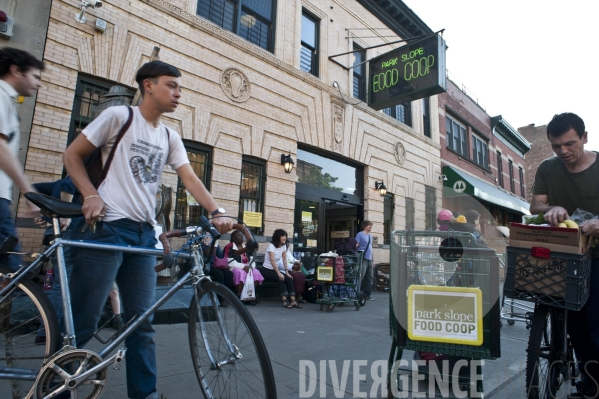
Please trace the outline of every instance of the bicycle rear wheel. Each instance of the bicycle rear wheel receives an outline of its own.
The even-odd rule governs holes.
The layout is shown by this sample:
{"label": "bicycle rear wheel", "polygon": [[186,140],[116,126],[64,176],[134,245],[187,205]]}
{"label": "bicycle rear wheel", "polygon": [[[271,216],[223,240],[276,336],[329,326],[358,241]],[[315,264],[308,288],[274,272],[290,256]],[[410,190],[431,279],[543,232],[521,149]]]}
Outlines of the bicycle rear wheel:
{"label": "bicycle rear wheel", "polygon": [[526,374],[527,399],[551,399],[555,398],[564,380],[562,373],[562,368],[568,366],[562,364],[560,357],[561,347],[563,343],[563,319],[559,318],[556,310],[550,308],[542,305],[537,305],[534,312],[529,340]]}
{"label": "bicycle rear wheel", "polygon": [[[36,283],[25,277],[12,291],[0,295],[0,367],[31,370],[33,377],[26,380],[20,379],[0,379],[0,392],[5,392],[9,398],[24,398],[33,388],[36,376],[45,360],[59,349],[59,325],[53,308],[47,297]],[[42,326],[45,331],[45,343],[42,338],[35,341]],[[0,290],[7,285],[8,281],[0,278]],[[4,268],[0,267],[0,271],[7,272]]]}
{"label": "bicycle rear wheel", "polygon": [[[192,358],[197,377],[205,397],[210,399],[217,398],[253,398],[266,399],[276,398],[276,388],[271,363],[264,343],[256,325],[248,311],[236,295],[223,285],[212,282],[206,282],[196,286],[200,307],[194,296],[190,308],[189,335]],[[229,303],[226,308],[219,305],[223,298]]]}

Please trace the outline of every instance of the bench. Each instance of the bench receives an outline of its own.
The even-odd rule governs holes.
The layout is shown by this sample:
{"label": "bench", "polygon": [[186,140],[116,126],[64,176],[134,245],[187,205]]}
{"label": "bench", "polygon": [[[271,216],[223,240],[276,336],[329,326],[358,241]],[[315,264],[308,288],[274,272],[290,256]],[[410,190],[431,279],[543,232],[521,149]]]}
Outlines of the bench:
{"label": "bench", "polygon": [[[257,303],[260,297],[269,298],[279,298],[278,288],[278,284],[276,282],[268,281],[263,281],[262,284],[255,284],[256,298]],[[255,265],[258,270],[262,272],[265,254],[255,254]]]}

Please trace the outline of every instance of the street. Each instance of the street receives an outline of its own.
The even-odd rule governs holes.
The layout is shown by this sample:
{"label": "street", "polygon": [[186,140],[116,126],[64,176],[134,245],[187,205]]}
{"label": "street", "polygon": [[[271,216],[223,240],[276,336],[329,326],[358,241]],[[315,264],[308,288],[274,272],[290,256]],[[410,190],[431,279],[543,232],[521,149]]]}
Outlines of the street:
{"label": "street", "polygon": [[[391,344],[388,313],[388,293],[374,292],[375,301],[370,301],[359,311],[349,304],[328,313],[315,304],[304,304],[302,309],[286,309],[280,306],[278,298],[264,299],[256,306],[247,307],[258,325],[269,351],[277,384],[278,398],[349,398],[353,397],[386,398],[386,387],[383,383]],[[158,390],[166,399],[180,399],[201,397],[196,377],[192,367],[188,341],[186,324],[155,326],[159,377]],[[524,397],[524,382],[528,333],[524,323],[518,322],[511,327],[505,323],[501,331],[501,358],[494,360],[485,360],[483,367],[483,381],[486,398],[511,398]],[[110,370],[105,397],[118,399],[126,397],[125,370]],[[423,380],[419,386],[419,391],[405,397],[422,397],[428,386]],[[405,350],[403,359],[413,359],[413,352]],[[353,375],[362,374],[354,380]]]}

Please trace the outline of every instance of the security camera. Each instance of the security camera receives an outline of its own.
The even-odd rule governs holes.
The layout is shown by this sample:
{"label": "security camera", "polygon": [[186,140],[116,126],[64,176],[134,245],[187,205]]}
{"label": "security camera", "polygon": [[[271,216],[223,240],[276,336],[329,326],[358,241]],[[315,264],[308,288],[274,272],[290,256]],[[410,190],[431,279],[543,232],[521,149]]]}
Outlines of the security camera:
{"label": "security camera", "polygon": [[91,6],[93,8],[98,8],[102,7],[102,2],[99,0],[82,0],[81,11],[80,13],[76,13],[75,16],[76,21],[80,23],[84,23],[87,21],[85,17],[85,12],[87,8],[87,7]]}
{"label": "security camera", "polygon": [[91,6],[94,8],[98,8],[102,7],[102,2],[99,0],[82,0],[82,5],[86,6]]}

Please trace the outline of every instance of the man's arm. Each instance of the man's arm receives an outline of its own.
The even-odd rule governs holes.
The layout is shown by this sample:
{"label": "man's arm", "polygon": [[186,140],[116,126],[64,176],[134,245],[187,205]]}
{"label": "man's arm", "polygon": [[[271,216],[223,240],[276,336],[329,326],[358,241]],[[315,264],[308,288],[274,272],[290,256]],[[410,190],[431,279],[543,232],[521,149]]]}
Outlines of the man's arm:
{"label": "man's arm", "polygon": [[36,191],[22,171],[22,168],[20,163],[7,144],[6,137],[0,133],[0,169],[19,187],[22,192],[36,192]]}
{"label": "man's arm", "polygon": [[[195,173],[189,163],[187,163],[176,169],[176,171],[185,187],[191,194],[196,201],[205,209],[211,212],[217,209],[218,205],[212,196]],[[218,231],[222,234],[224,234],[231,230],[233,225],[233,220],[229,218],[221,217],[212,219],[211,222]]]}
{"label": "man's arm", "polygon": [[77,138],[68,146],[63,155],[63,163],[71,179],[81,194],[84,199],[90,196],[97,196],[83,201],[82,210],[86,220],[90,224],[98,218],[98,215],[105,213],[106,209],[104,202],[99,197],[96,189],[91,182],[83,162],[86,156],[93,152],[96,148],[86,137],[84,134],[79,134]]}
{"label": "man's arm", "polygon": [[563,207],[557,206],[550,206],[548,203],[548,196],[539,194],[533,194],[530,209],[531,214],[544,214],[546,221],[552,225],[556,226],[560,223],[569,218],[568,212]]}

